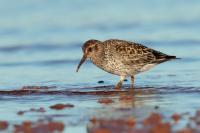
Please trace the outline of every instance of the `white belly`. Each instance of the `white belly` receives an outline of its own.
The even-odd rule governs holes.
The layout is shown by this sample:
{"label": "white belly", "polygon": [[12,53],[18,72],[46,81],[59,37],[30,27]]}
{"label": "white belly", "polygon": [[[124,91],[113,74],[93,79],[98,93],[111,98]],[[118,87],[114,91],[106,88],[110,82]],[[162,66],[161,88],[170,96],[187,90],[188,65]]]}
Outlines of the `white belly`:
{"label": "white belly", "polygon": [[157,64],[148,64],[144,66],[140,69],[140,72],[148,71],[150,69],[156,65]]}

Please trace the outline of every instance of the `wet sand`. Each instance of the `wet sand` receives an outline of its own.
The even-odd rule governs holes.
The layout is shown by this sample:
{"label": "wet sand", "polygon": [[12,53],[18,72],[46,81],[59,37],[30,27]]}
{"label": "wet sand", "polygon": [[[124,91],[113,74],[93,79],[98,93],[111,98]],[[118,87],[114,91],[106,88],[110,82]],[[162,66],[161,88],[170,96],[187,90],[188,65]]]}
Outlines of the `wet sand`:
{"label": "wet sand", "polygon": [[[199,88],[186,88],[182,87],[170,88],[153,88],[147,87],[141,88],[137,88],[133,91],[129,88],[125,86],[122,90],[113,90],[114,86],[102,86],[82,88],[67,88],[64,90],[56,90],[54,86],[25,86],[20,89],[14,90],[1,90],[0,93],[1,99],[8,105],[9,101],[16,101],[15,106],[8,107],[13,111],[6,112],[11,116],[0,120],[0,131],[20,133],[21,132],[28,133],[51,132],[77,132],[100,133],[120,133],[124,132],[139,133],[143,132],[144,133],[170,133],[174,132],[179,133],[199,132],[199,122],[200,114],[197,107],[190,108],[196,104],[183,101],[190,97],[198,96]],[[1,112],[7,111],[7,106],[1,104]],[[29,104],[35,105],[31,109]],[[19,102],[22,101],[30,101],[31,102]],[[52,98],[52,100],[44,100],[47,99]]]}

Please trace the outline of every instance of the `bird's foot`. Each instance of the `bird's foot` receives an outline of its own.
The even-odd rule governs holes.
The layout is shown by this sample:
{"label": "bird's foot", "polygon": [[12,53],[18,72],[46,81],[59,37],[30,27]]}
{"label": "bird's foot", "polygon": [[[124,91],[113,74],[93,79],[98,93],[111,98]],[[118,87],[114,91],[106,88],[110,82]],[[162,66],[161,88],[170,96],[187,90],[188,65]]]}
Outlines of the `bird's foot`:
{"label": "bird's foot", "polygon": [[117,90],[121,90],[122,84],[123,83],[118,83],[115,87],[114,89]]}
{"label": "bird's foot", "polygon": [[130,89],[133,90],[134,90],[134,85],[131,85]]}
{"label": "bird's foot", "polygon": [[125,78],[125,76],[120,76],[120,80],[115,87],[115,90],[121,90],[121,88]]}
{"label": "bird's foot", "polygon": [[134,94],[135,90],[132,86],[130,89],[130,93],[133,94]]}
{"label": "bird's foot", "polygon": [[116,85],[114,89],[117,90],[121,90],[121,87],[117,86]]}
{"label": "bird's foot", "polygon": [[130,88],[130,93],[134,93],[135,89],[134,90],[134,85],[131,85]]}

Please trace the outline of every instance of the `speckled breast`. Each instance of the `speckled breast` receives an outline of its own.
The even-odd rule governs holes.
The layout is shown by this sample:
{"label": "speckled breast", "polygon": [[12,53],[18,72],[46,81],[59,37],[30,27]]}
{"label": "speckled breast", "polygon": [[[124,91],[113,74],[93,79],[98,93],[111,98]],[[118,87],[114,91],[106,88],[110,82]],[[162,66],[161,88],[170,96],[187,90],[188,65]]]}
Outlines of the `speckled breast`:
{"label": "speckled breast", "polygon": [[94,64],[105,71],[116,75],[133,75],[135,74],[135,70],[134,67],[131,67],[123,64],[121,59],[120,59],[115,55],[111,52],[107,52],[110,50],[105,49],[105,52],[103,57],[99,57],[98,59],[96,58],[97,59],[92,59],[93,64]]}

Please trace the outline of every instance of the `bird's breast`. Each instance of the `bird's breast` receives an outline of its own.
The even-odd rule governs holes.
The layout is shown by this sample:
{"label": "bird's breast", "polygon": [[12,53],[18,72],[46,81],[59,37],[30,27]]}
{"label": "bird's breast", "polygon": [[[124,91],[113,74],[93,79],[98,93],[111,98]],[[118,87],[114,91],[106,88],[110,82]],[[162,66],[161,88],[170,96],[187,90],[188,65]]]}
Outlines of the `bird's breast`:
{"label": "bird's breast", "polygon": [[104,58],[92,58],[91,60],[93,63],[94,64],[105,71],[116,75],[127,75],[128,71],[129,71],[123,63],[118,59],[113,56],[108,56],[110,57],[105,56]]}

